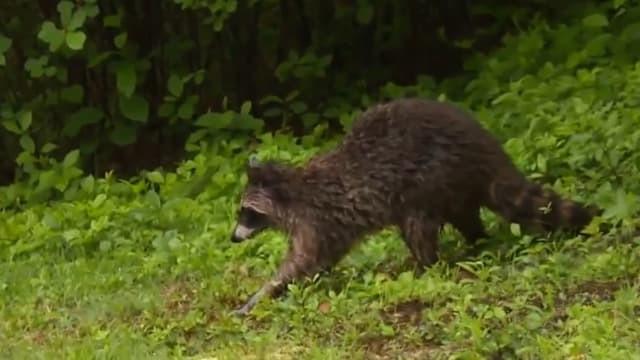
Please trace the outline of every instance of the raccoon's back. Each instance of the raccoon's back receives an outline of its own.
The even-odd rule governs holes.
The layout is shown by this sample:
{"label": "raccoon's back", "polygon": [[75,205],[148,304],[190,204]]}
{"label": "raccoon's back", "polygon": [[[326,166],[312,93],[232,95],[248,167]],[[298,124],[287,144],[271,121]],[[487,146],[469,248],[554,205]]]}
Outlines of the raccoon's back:
{"label": "raccoon's back", "polygon": [[451,104],[419,99],[403,99],[375,106],[364,112],[355,122],[350,132],[343,140],[340,151],[349,163],[352,176],[360,178],[364,185],[392,193],[397,192],[405,196],[413,190],[420,191],[431,191],[434,195],[457,191],[462,188],[486,188],[494,174],[504,169],[512,169],[512,163],[502,149],[498,141],[469,115]]}
{"label": "raccoon's back", "polygon": [[467,113],[452,104],[422,99],[402,99],[374,106],[361,114],[343,140],[343,147],[358,154],[370,157],[383,151],[382,146],[385,145],[397,150],[396,155],[403,156],[409,154],[424,153],[425,149],[445,148],[449,151],[456,152],[465,152],[478,151],[489,154],[502,153],[501,147],[495,138]]}

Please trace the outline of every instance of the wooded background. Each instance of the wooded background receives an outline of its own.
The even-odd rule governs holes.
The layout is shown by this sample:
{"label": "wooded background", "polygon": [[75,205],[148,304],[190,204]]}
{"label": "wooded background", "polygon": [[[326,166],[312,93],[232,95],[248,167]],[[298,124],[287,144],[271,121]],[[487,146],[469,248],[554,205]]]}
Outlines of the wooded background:
{"label": "wooded background", "polygon": [[[121,176],[129,176],[143,169],[175,165],[194,142],[213,134],[228,136],[251,136],[257,132],[287,128],[299,136],[323,122],[333,130],[341,131],[346,111],[386,98],[406,95],[437,96],[429,91],[445,77],[449,96],[463,93],[478,58],[501,44],[505,36],[541,18],[550,23],[570,12],[614,11],[621,1],[594,1],[576,4],[554,1],[465,1],[388,0],[328,1],[282,0],[244,1],[231,0],[37,1],[18,0],[5,4],[0,15],[0,100],[0,186],[19,181],[42,182],[42,172],[70,153],[69,163],[77,160],[82,171],[100,176],[111,169]],[[524,58],[512,70],[517,74],[528,60]],[[401,86],[413,86],[412,90],[399,90]],[[76,176],[71,170],[64,177]]]}

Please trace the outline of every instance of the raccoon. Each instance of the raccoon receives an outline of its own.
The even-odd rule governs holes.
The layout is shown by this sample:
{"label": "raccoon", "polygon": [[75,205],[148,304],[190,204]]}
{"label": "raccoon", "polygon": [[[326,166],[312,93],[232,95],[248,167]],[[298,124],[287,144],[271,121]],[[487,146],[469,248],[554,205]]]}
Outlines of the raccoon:
{"label": "raccoon", "polygon": [[443,225],[449,222],[471,245],[487,235],[480,218],[480,208],[485,207],[506,219],[532,231],[570,230],[579,231],[599,213],[599,209],[562,198],[556,193],[528,180],[515,166],[496,139],[468,114],[452,104],[430,100],[409,98],[392,101],[372,106],[361,114],[336,148],[313,158],[303,166],[287,165],[272,161],[261,163],[251,159],[246,169],[248,181],[240,202],[237,222],[230,241],[239,242],[252,238],[266,229],[282,230],[290,239],[287,253],[274,277],[263,285],[245,304],[233,312],[239,315],[247,315],[262,297],[278,297],[290,282],[329,269],[337,263],[363,238],[386,227],[398,227],[402,239],[417,262],[425,268],[438,261],[438,234]]}

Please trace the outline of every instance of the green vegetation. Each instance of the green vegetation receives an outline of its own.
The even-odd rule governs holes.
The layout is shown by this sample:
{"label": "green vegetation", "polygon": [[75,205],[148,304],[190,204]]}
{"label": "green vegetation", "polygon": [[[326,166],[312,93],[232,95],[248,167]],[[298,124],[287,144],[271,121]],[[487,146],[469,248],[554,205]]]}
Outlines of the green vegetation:
{"label": "green vegetation", "polygon": [[[452,358],[603,359],[640,358],[640,150],[640,4],[619,0],[568,6],[553,22],[533,18],[526,28],[506,37],[503,46],[484,56],[478,52],[465,63],[465,73],[438,81],[422,75],[410,85],[356,86],[338,93],[351,79],[346,74],[328,75],[312,66],[327,66],[324,55],[297,58],[299,68],[280,64],[276,76],[299,76],[298,81],[283,82],[281,95],[264,95],[263,108],[236,98],[234,108],[212,109],[193,97],[212,87],[216,96],[227,92],[206,69],[190,69],[177,51],[168,66],[180,75],[167,75],[167,92],[150,101],[149,59],[137,59],[118,15],[102,16],[95,0],[81,6],[64,0],[50,12],[57,20],[33,25],[31,18],[14,16],[0,34],[0,77],[12,85],[0,90],[4,102],[0,106],[0,149],[17,165],[11,182],[0,189],[0,358],[7,359],[249,358]],[[235,318],[229,314],[273,273],[286,247],[284,234],[269,232],[239,246],[229,241],[240,191],[246,179],[242,171],[249,154],[299,163],[339,141],[334,124],[347,128],[360,109],[376,100],[412,95],[449,98],[468,108],[503,141],[508,152],[526,173],[579,200],[593,202],[606,210],[581,236],[524,234],[487,212],[483,215],[491,236],[478,254],[471,254],[460,235],[447,227],[442,237],[442,261],[419,277],[414,275],[408,252],[393,230],[382,232],[351,253],[330,275],[292,286],[285,298],[261,302],[248,319]],[[154,125],[185,136],[186,156],[176,169],[145,170],[128,178],[100,174],[102,156],[117,147],[154,131]],[[221,39],[232,32],[225,21],[237,11],[235,1],[211,1],[209,17],[196,12],[205,1],[175,1],[171,5],[188,8]],[[109,102],[87,100],[90,81],[71,81],[75,50],[81,52],[79,69],[109,73],[111,89],[100,94]],[[305,136],[294,137],[290,131],[264,132],[268,117],[304,120]],[[99,31],[85,23],[98,18],[117,35],[113,40],[118,52],[100,52],[96,47]],[[367,24],[374,1],[360,1],[353,15]],[[21,41],[23,64],[16,58],[16,39]],[[51,56],[36,55],[44,42]],[[25,1],[8,7],[17,15]],[[337,91],[329,101],[320,89]],[[124,17],[136,7],[115,10]],[[609,229],[603,235],[595,230],[603,223]],[[32,26],[18,39],[15,32]],[[180,35],[171,44],[180,50]],[[278,2],[261,1],[267,9]]]}

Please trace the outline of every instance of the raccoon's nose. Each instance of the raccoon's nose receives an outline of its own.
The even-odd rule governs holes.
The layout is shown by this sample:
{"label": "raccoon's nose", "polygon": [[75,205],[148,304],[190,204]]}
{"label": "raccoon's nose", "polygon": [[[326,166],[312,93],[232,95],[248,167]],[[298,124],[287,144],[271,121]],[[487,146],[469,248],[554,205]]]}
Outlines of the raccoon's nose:
{"label": "raccoon's nose", "polygon": [[231,242],[236,243],[238,243],[242,241],[243,239],[239,237],[234,233],[236,232],[232,233],[230,238]]}
{"label": "raccoon's nose", "polygon": [[234,242],[240,242],[247,239],[252,236],[253,230],[241,224],[240,224],[238,225],[237,225],[231,237],[231,241]]}
{"label": "raccoon's nose", "polygon": [[238,225],[234,230],[231,236],[231,241],[235,243],[237,243],[241,242],[245,240],[250,236],[250,232],[246,227],[242,225]]}

